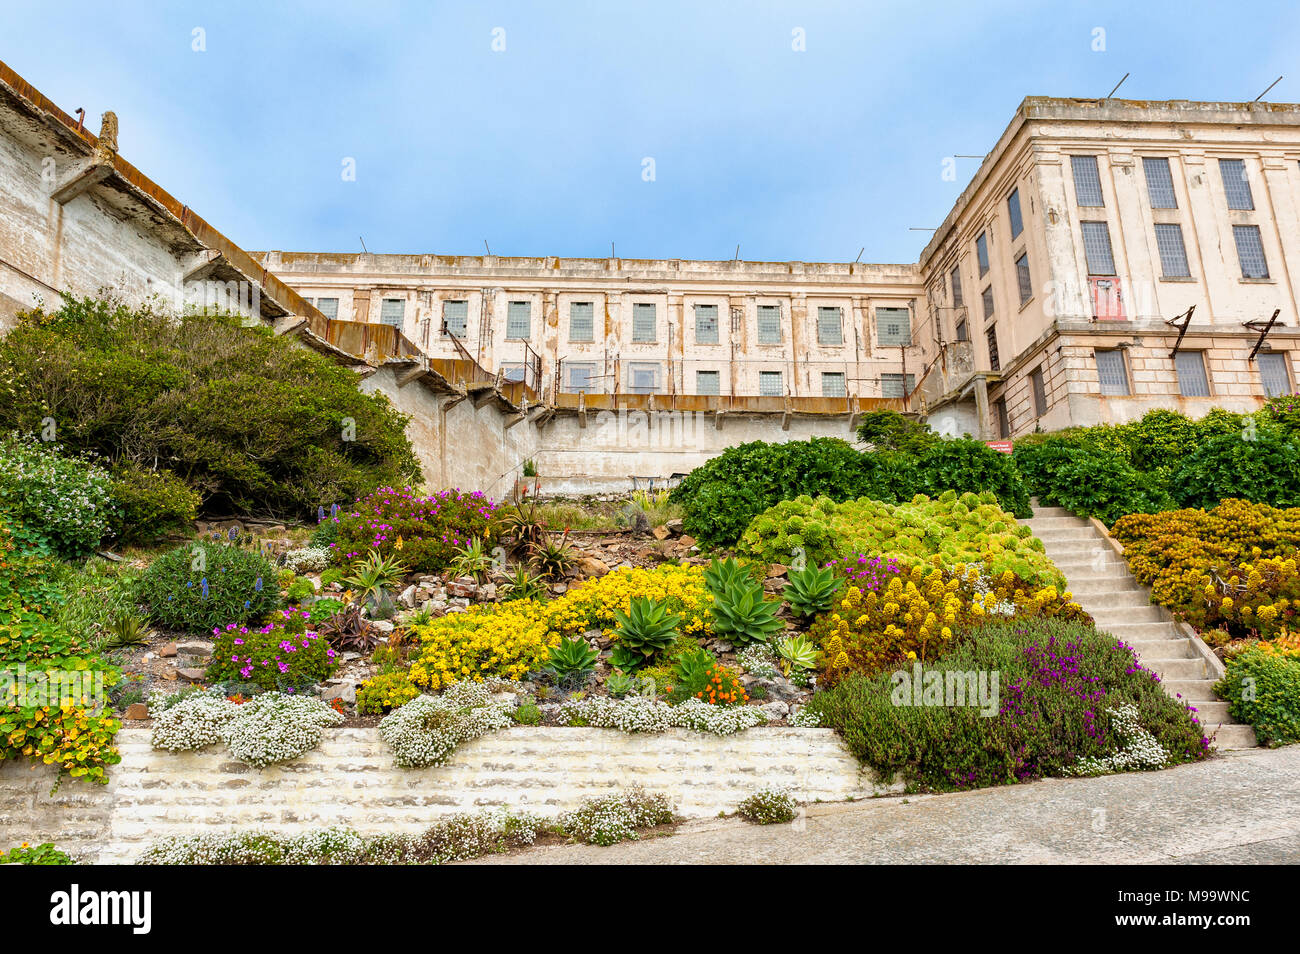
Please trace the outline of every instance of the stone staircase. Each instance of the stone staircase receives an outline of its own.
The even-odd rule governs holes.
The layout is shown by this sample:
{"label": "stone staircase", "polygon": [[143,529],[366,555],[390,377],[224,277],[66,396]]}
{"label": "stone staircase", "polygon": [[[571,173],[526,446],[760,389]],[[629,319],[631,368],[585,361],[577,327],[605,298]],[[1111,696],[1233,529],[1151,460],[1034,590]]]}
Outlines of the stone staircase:
{"label": "stone staircase", "polygon": [[1094,617],[1097,627],[1116,636],[1137,652],[1143,665],[1159,674],[1166,692],[1193,705],[1208,737],[1220,749],[1250,748],[1258,745],[1252,727],[1234,722],[1227,711],[1227,703],[1217,699],[1212,688],[1217,677],[1192,642],[1182,634],[1165,609],[1150,603],[1148,590],[1136,581],[1122,558],[1087,520],[1073,515],[1063,508],[1034,506],[1034,517],[1027,522],[1044,545],[1047,554],[1065,575],[1074,599]]}

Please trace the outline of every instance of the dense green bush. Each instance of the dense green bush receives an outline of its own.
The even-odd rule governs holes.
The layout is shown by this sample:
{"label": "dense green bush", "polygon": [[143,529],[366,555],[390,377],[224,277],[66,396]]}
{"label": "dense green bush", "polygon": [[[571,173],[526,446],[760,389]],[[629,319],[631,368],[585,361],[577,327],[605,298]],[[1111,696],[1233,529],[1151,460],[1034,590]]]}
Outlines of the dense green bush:
{"label": "dense green bush", "polygon": [[1225,676],[1215,686],[1216,693],[1229,703],[1229,711],[1235,719],[1252,725],[1261,744],[1272,746],[1300,742],[1300,654],[1293,650],[1285,651],[1266,645],[1256,645],[1227,658]]}
{"label": "dense green bush", "polygon": [[[1208,744],[1186,705],[1175,701],[1115,638],[1085,625],[1046,618],[989,624],[960,634],[941,660],[925,664],[922,671],[940,676],[940,701],[910,702],[913,673],[853,676],[812,698],[808,707],[824,725],[838,729],[851,751],[887,779],[900,773],[909,784],[943,791],[1110,769],[1157,767],[1202,758]],[[944,704],[948,673],[979,673],[1000,675],[996,698],[989,691],[985,706]],[[1132,712],[1141,730],[1133,732],[1123,712]]]}
{"label": "dense green bush", "polygon": [[982,442],[969,439],[947,439],[933,444],[918,460],[918,479],[913,492],[936,497],[950,490],[960,493],[992,492],[1003,509],[1020,518],[1032,517],[1028,492],[1010,456],[992,449]]}
{"label": "dense green bush", "polygon": [[241,623],[262,618],[280,602],[275,569],[260,553],[241,549],[237,546],[205,541],[197,541],[174,549],[155,560],[140,577],[140,596],[149,607],[151,617],[167,627],[197,635],[209,635],[214,628],[231,623]]}
{"label": "dense green bush", "polygon": [[1274,431],[1260,428],[1246,437],[1239,432],[1226,433],[1210,438],[1189,453],[1172,473],[1169,482],[1169,493],[1183,507],[1208,509],[1217,506],[1223,499],[1238,498],[1285,508],[1300,505],[1300,448]]}
{"label": "dense green bush", "polygon": [[918,455],[922,454],[941,438],[929,429],[926,424],[890,410],[877,410],[863,414],[856,432],[858,441],[877,451],[883,450],[902,451]]}
{"label": "dense green bush", "polygon": [[1087,440],[1065,437],[1015,444],[1014,461],[1030,493],[1036,495],[1042,505],[1063,507],[1080,516],[1095,516],[1108,525],[1127,514],[1159,512],[1174,505],[1166,493],[1150,486],[1150,480],[1131,466],[1126,455],[1103,449]]}
{"label": "dense green bush", "polygon": [[170,315],[147,307],[131,308],[117,301],[67,298],[57,312],[29,312],[0,343],[0,430],[42,431],[53,408],[59,441],[73,451],[94,451],[114,463],[124,461],[151,468],[159,461],[201,495],[205,511],[315,514],[319,506],[357,498],[378,484],[407,482],[418,477],[419,468],[404,430],[406,421],[381,394],[361,394],[352,371],[261,326],[245,327],[238,316],[207,314]]}
{"label": "dense green bush", "polygon": [[115,513],[109,473],[92,461],[61,455],[61,446],[12,435],[0,441],[0,510],[12,515],[14,536],[28,547],[70,558],[84,557],[95,550],[108,532]]}
{"label": "dense green bush", "polygon": [[202,498],[180,478],[168,470],[147,470],[123,461],[114,468],[110,490],[118,508],[111,529],[120,544],[145,544],[156,543],[174,535],[188,533]]}
{"label": "dense green bush", "polygon": [[383,486],[357,500],[318,528],[317,533],[332,523],[337,527],[336,541],[326,544],[332,559],[337,565],[350,565],[375,550],[385,557],[398,560],[405,569],[413,572],[434,573],[445,569],[462,548],[477,540],[490,551],[493,538],[499,527],[498,504],[478,491],[471,492],[449,489],[425,496],[408,486],[399,488]]}

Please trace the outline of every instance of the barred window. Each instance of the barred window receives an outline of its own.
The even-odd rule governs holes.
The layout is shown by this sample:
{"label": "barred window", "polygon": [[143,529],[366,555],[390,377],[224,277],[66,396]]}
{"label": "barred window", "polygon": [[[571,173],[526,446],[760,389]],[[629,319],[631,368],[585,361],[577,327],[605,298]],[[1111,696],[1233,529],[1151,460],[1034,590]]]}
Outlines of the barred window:
{"label": "barred window", "polygon": [[886,398],[903,398],[914,388],[915,376],[911,374],[904,375],[900,373],[882,373],[881,378],[882,396]]}
{"label": "barred window", "polygon": [[1115,275],[1115,268],[1107,222],[1086,221],[1081,223],[1083,242],[1089,275]]}
{"label": "barred window", "polygon": [[1253,198],[1243,159],[1219,159],[1219,166],[1228,208],[1235,210],[1254,210]]}
{"label": "barred window", "polygon": [[1193,397],[1209,397],[1210,393],[1203,356],[1201,351],[1179,351],[1175,357],[1175,367],[1181,395]]}
{"label": "barred window", "polygon": [[1243,278],[1268,278],[1269,274],[1262,244],[1259,226],[1232,226]]}
{"label": "barred window", "polygon": [[520,382],[524,381],[525,375],[525,367],[521,364],[503,364],[501,368],[504,378],[508,382]]}
{"label": "barred window", "polygon": [[818,343],[824,345],[839,345],[843,343],[843,336],[841,319],[842,309],[838,307],[819,307],[817,311],[817,327]]}
{"label": "barred window", "polygon": [[1000,370],[1000,364],[996,331],[996,327],[989,327],[986,332],[986,341],[988,349],[989,357],[990,370],[995,371]]}
{"label": "barred window", "polygon": [[1010,230],[1011,239],[1015,239],[1023,230],[1023,224],[1018,189],[1014,189],[1007,200]]}
{"label": "barred window", "polygon": [[763,396],[782,396],[784,393],[782,385],[782,371],[759,371],[759,393]]}
{"label": "barred window", "polygon": [[1271,352],[1258,354],[1256,359],[1262,384],[1266,395],[1270,398],[1290,394],[1291,390],[1290,378],[1287,365],[1288,359],[1287,353]]}
{"label": "barred window", "polygon": [[568,391],[575,393],[592,393],[595,374],[595,365],[588,363],[573,363],[567,365],[568,375]]}
{"label": "barred window", "polygon": [[1190,277],[1190,271],[1181,228],[1178,224],[1156,223],[1155,228],[1155,235],[1162,268],[1162,277]]}
{"label": "barred window", "polygon": [[1030,376],[1033,399],[1036,417],[1041,417],[1048,411],[1048,405],[1043,371],[1040,367],[1031,372]]}
{"label": "barred window", "polygon": [[758,305],[757,310],[758,343],[780,343],[782,339],[781,322],[781,310],[779,305]]}
{"label": "barred window", "polygon": [[982,277],[989,271],[989,260],[987,244],[987,235],[983,231],[976,239],[976,246],[979,276]]}
{"label": "barred window", "polygon": [[698,370],[696,374],[696,392],[701,395],[718,395],[720,391],[720,376],[717,370]]}
{"label": "barred window", "polygon": [[1143,157],[1143,166],[1151,208],[1164,209],[1176,209],[1177,204],[1169,162],[1165,157]]}
{"label": "barred window", "polygon": [[1096,156],[1077,156],[1071,156],[1071,165],[1075,189],[1077,205],[1083,207],[1102,207],[1104,203]]}
{"label": "barred window", "polygon": [[383,299],[381,303],[381,313],[380,317],[381,323],[392,326],[401,331],[404,325],[405,299]]}
{"label": "barred window", "polygon": [[570,302],[570,341],[583,342],[589,342],[594,340],[594,302]]}
{"label": "barred window", "polygon": [[882,346],[910,346],[912,342],[911,334],[910,313],[909,308],[875,308],[878,344]]}
{"label": "barred window", "polygon": [[652,303],[633,303],[633,342],[654,342],[656,338],[656,306]]}
{"label": "barred window", "polygon": [[842,372],[823,372],[821,376],[822,388],[822,395],[828,397],[846,397],[846,375]]}
{"label": "barred window", "polygon": [[959,267],[953,267],[950,277],[951,279],[952,299],[954,306],[960,306],[964,304],[962,287]]}
{"label": "barred window", "polygon": [[509,301],[507,308],[507,319],[506,338],[511,339],[528,339],[531,335],[531,303],[527,301]]}
{"label": "barred window", "polygon": [[658,364],[648,363],[630,363],[628,367],[628,384],[630,393],[639,394],[645,394],[656,393],[659,388],[659,376],[660,368]]}
{"label": "barred window", "polygon": [[1095,357],[1098,373],[1101,394],[1113,396],[1129,395],[1130,392],[1124,356],[1121,350],[1117,349],[1095,350]]}
{"label": "barred window", "polygon": [[695,339],[697,343],[712,344],[719,343],[718,306],[713,304],[698,304],[694,306],[695,324]]}
{"label": "barred window", "polygon": [[443,334],[451,334],[461,338],[465,337],[467,332],[467,325],[468,305],[467,301],[443,301],[443,322],[446,330]]}
{"label": "barred window", "polygon": [[1020,304],[1024,306],[1033,296],[1033,287],[1027,253],[1023,253],[1015,262],[1019,290]]}
{"label": "barred window", "polygon": [[994,299],[991,286],[985,288],[982,294],[982,301],[983,315],[985,319],[991,318],[994,313]]}
{"label": "barred window", "polygon": [[316,300],[316,307],[325,317],[332,320],[337,319],[339,298],[321,298]]}

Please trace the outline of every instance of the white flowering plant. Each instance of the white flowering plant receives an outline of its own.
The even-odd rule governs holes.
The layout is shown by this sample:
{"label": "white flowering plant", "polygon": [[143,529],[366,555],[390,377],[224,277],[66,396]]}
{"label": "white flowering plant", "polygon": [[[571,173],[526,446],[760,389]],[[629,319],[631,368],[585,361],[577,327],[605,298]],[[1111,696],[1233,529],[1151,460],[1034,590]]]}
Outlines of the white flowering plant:
{"label": "white flowering plant", "polygon": [[260,768],[272,764],[291,761],[314,749],[320,742],[324,728],[341,724],[343,716],[315,697],[272,692],[261,694],[239,705],[212,690],[187,696],[171,704],[155,716],[151,736],[152,747],[175,752],[199,750],[223,741],[235,759]]}
{"label": "white flowering plant", "polygon": [[109,531],[118,509],[111,492],[112,477],[104,468],[87,458],[64,455],[62,445],[42,442],[16,432],[0,440],[0,509],[13,514],[17,526],[12,530],[19,543],[30,548],[48,551],[66,559],[84,557],[94,552]]}
{"label": "white flowering plant", "polygon": [[397,708],[380,722],[378,729],[380,735],[393,751],[397,766],[411,768],[442,764],[462,743],[512,725],[513,700],[495,700],[485,684],[471,682],[454,683],[437,696],[421,695]]}

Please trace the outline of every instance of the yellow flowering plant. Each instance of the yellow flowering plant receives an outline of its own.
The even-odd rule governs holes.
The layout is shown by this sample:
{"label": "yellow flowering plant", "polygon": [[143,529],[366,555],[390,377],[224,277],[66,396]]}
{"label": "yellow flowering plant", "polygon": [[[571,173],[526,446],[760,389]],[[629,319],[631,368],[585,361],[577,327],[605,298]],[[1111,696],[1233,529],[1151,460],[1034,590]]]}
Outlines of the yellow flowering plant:
{"label": "yellow flowering plant", "polygon": [[356,703],[358,714],[383,714],[403,705],[419,695],[419,689],[412,681],[408,671],[395,671],[379,674],[361,684],[357,692]]}

